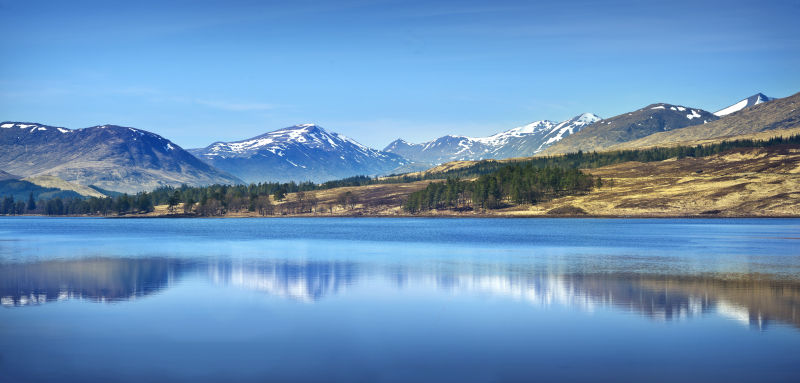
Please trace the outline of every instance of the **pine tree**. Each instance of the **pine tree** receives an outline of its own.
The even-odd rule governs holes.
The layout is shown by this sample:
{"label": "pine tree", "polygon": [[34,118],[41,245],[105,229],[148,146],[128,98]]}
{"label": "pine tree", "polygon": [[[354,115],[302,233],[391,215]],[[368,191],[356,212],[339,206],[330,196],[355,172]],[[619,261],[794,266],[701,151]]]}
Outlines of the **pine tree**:
{"label": "pine tree", "polygon": [[27,210],[30,212],[36,210],[36,204],[33,195],[32,191],[29,195],[29,198],[27,204]]}
{"label": "pine tree", "polygon": [[171,214],[175,212],[175,208],[180,202],[180,192],[176,190],[176,191],[169,196],[167,201],[168,205],[168,210]]}
{"label": "pine tree", "polygon": [[184,204],[183,209],[185,214],[187,214],[191,212],[195,204],[195,202],[193,198],[191,197],[189,197]]}

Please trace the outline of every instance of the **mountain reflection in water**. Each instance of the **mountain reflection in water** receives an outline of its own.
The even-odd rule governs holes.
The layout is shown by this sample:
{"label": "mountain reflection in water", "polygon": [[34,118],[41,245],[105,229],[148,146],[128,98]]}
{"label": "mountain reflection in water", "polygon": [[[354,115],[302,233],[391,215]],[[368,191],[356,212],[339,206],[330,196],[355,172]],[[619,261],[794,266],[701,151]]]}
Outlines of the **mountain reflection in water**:
{"label": "mountain reflection in water", "polygon": [[800,283],[752,276],[623,274],[558,274],[517,265],[503,268],[476,264],[445,267],[411,268],[349,262],[258,260],[151,258],[99,258],[48,260],[34,262],[0,263],[0,303],[5,307],[18,307],[71,299],[105,302],[127,301],[159,292],[189,276],[201,276],[214,285],[231,286],[261,292],[268,295],[310,302],[318,301],[330,295],[344,293],[348,288],[371,279],[382,279],[399,289],[410,286],[458,294],[482,294],[508,297],[539,306],[558,305],[589,311],[603,306],[630,312],[656,320],[672,321],[714,313],[731,318],[758,329],[766,329],[773,320],[799,328]]}

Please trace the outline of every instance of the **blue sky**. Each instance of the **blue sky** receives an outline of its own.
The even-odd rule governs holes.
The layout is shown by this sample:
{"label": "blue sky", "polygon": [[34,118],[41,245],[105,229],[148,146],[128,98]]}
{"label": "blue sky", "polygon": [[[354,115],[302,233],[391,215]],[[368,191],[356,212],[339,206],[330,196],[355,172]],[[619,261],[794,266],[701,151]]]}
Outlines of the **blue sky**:
{"label": "blue sky", "polygon": [[563,120],[586,111],[609,117],[656,102],[670,102],[714,111],[759,91],[774,97],[786,97],[800,90],[800,1],[651,1],[564,1],[542,2],[492,1],[277,1],[220,1],[50,2],[0,0],[0,120],[20,120],[77,128],[108,123],[142,128],[161,134],[186,148],[206,146],[212,142],[242,139],[290,125],[311,122],[352,137],[365,144],[381,148],[397,137],[417,142],[448,134],[487,135],[540,119]]}

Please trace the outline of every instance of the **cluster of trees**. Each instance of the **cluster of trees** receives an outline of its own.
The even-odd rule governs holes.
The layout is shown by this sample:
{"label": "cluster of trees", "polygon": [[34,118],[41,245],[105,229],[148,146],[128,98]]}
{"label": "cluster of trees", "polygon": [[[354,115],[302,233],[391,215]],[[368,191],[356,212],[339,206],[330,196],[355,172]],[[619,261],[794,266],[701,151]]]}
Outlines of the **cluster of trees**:
{"label": "cluster of trees", "polygon": [[30,214],[53,215],[96,215],[146,213],[154,210],[154,200],[151,193],[143,192],[134,195],[120,194],[115,197],[98,198],[60,197],[35,199],[32,191],[26,200],[17,200],[12,196],[7,196],[0,200],[0,215],[17,215]]}
{"label": "cluster of trees", "polygon": [[[59,197],[43,200],[35,201],[32,193],[28,202],[15,200],[11,195],[0,200],[0,214],[7,215],[37,214],[50,215],[118,215],[147,213],[153,211],[155,205],[166,205],[170,213],[194,214],[204,216],[221,216],[229,213],[246,212],[255,212],[264,216],[279,214],[296,214],[331,211],[337,206],[351,209],[360,202],[358,196],[351,192],[343,192],[336,199],[336,204],[320,204],[315,193],[310,191],[371,182],[372,177],[358,176],[346,180],[332,181],[324,184],[304,183],[262,183],[246,185],[215,185],[204,187],[162,187],[150,192],[142,192],[134,195],[120,194],[113,197],[99,198],[63,198]],[[285,199],[288,193],[293,193],[291,200]],[[280,206],[276,206],[272,201],[281,201]]]}
{"label": "cluster of trees", "polygon": [[467,181],[456,178],[449,178],[444,182],[433,182],[424,189],[410,194],[403,207],[407,212],[414,213],[435,209],[452,209],[456,210],[481,209],[497,209],[510,203],[519,204],[533,204],[549,200],[561,196],[584,193],[601,184],[601,179],[583,173],[577,169],[553,167],[536,167],[532,164],[513,164],[507,165],[492,173],[483,175],[473,181]]}
{"label": "cluster of trees", "polygon": [[131,196],[123,194],[115,198],[64,198],[58,197],[46,199],[35,200],[31,192],[27,201],[15,200],[12,196],[4,197],[0,206],[0,214],[9,215],[35,214],[54,215],[72,215],[95,214],[107,215],[112,212],[120,214],[135,213],[144,213],[153,211],[154,207],[152,199],[149,193],[141,193]]}
{"label": "cluster of trees", "polygon": [[[186,214],[195,214],[205,216],[217,216],[245,211],[257,213],[264,216],[276,214],[294,214],[311,212],[317,208],[318,202],[314,194],[308,192],[319,189],[319,185],[308,182],[299,184],[291,183],[262,183],[246,185],[214,185],[206,187],[193,187],[183,186],[179,188],[165,187],[157,189],[152,192],[157,205],[167,205],[169,211],[175,213],[178,206],[182,204],[182,212]],[[288,193],[294,193],[293,201],[285,201],[278,210],[272,201],[284,201]]]}
{"label": "cluster of trees", "polygon": [[36,210],[36,204],[31,193],[28,204],[24,201],[20,200],[15,200],[13,196],[8,196],[3,198],[0,204],[0,214],[7,215],[20,215],[32,212]]}
{"label": "cluster of trees", "polygon": [[[60,215],[107,215],[112,213],[119,214],[144,213],[153,211],[154,205],[150,193],[142,193],[134,195],[123,194],[114,198],[98,198],[94,197],[86,199],[80,198],[63,198],[59,197],[34,201],[32,194],[27,202],[19,201],[13,203],[13,197],[5,197],[0,208],[0,214],[14,215],[29,214]],[[13,210],[6,210],[6,203],[16,206]]]}

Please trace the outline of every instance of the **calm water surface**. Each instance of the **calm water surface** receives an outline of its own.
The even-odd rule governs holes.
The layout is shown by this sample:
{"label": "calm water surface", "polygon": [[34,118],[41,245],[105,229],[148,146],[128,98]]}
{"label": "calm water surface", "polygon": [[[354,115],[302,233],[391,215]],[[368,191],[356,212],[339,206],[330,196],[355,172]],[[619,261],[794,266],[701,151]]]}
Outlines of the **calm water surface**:
{"label": "calm water surface", "polygon": [[393,382],[437,381],[476,382],[531,381],[800,381],[800,220],[788,220],[416,219],[156,219],[0,218],[0,382],[301,381]]}

